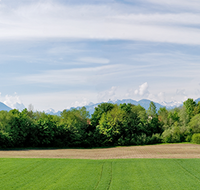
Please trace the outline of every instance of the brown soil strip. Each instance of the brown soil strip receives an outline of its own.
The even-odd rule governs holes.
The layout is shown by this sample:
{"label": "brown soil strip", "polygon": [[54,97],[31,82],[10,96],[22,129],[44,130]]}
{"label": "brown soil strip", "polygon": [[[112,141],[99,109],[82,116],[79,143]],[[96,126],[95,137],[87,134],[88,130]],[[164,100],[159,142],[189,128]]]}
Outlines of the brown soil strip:
{"label": "brown soil strip", "polygon": [[128,158],[200,158],[200,145],[192,144],[166,144],[162,145],[155,145],[141,146],[119,147],[113,148],[91,149],[61,149],[39,150],[0,150],[0,157],[9,158],[62,158],[85,159],[113,159],[117,158],[121,159]]}

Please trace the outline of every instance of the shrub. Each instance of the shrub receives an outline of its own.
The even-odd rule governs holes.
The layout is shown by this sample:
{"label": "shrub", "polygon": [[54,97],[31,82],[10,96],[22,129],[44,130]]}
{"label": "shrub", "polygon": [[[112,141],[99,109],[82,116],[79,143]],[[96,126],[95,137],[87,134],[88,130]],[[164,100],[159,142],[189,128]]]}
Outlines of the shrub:
{"label": "shrub", "polygon": [[149,140],[148,144],[152,144],[161,143],[162,141],[161,135],[157,133],[155,134],[153,134],[151,138]]}
{"label": "shrub", "polygon": [[172,128],[169,128],[162,133],[162,138],[163,142],[168,143],[173,143],[184,142],[187,136],[187,129],[184,127],[173,126]]}
{"label": "shrub", "polygon": [[200,114],[198,114],[193,117],[188,125],[189,125],[189,128],[190,132],[194,134],[195,133],[200,133]]}
{"label": "shrub", "polygon": [[11,142],[12,140],[8,133],[1,131],[0,132],[0,148],[5,148],[12,147],[12,143]]}
{"label": "shrub", "polygon": [[200,133],[196,133],[194,134],[193,134],[192,138],[192,142],[198,144],[200,144]]}

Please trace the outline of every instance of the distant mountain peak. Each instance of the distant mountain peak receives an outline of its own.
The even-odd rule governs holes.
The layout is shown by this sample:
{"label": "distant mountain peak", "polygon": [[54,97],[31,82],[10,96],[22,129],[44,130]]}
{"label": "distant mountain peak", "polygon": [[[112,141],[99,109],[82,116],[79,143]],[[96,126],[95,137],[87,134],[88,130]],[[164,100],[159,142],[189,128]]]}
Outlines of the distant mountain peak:
{"label": "distant mountain peak", "polygon": [[183,102],[178,101],[180,102],[177,101],[165,102],[166,101],[160,103],[160,104],[168,108],[172,108],[182,106],[183,104]]}
{"label": "distant mountain peak", "polygon": [[9,107],[8,106],[1,102],[0,103],[0,111],[4,110],[5,111],[9,111],[13,109]]}
{"label": "distant mountain peak", "polygon": [[19,109],[17,110],[22,111],[24,108],[25,110],[25,108],[24,104],[20,103],[19,104],[18,102],[14,104],[15,109]]}
{"label": "distant mountain peak", "polygon": [[[120,104],[127,103],[125,104],[130,103],[136,105],[140,105],[146,109],[146,111],[149,107],[149,103],[150,105],[151,100],[146,99],[142,99],[138,101],[130,99],[124,99],[120,100],[118,99],[116,100],[110,100],[106,103]],[[162,107],[166,107],[168,109],[172,109],[176,107],[182,106],[183,104],[183,102],[179,101],[174,101],[168,102],[164,101],[160,103],[154,102],[156,106],[157,110],[158,110]],[[89,111],[90,115],[94,113],[95,107],[104,102],[96,103],[91,102],[87,105],[85,105],[87,111]],[[45,113],[55,115],[60,115],[62,111],[58,111],[57,113],[54,109],[51,108],[47,110],[46,109]],[[9,111],[12,109],[10,108],[4,104],[0,102],[0,110],[4,110]],[[194,101],[197,103],[200,101],[200,98],[199,98]],[[23,106],[23,104],[19,104],[18,106]],[[82,107],[78,106],[80,107],[76,107],[77,109]],[[67,110],[69,110],[75,107],[71,107],[71,108]]]}
{"label": "distant mountain peak", "polygon": [[44,112],[48,113],[51,112],[55,113],[55,110],[52,108],[50,108]]}

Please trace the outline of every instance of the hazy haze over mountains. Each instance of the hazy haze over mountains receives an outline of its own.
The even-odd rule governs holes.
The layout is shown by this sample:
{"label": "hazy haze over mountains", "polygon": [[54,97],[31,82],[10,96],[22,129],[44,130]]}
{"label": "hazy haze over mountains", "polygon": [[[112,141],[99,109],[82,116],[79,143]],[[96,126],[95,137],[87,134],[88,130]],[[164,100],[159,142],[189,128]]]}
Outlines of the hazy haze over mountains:
{"label": "hazy haze over mountains", "polygon": [[[146,111],[149,107],[149,103],[150,105],[151,100],[145,99],[139,100],[141,101],[137,101],[130,99],[123,99],[121,100],[111,101],[111,100],[107,102],[111,103],[116,104],[130,103],[136,105],[140,105],[146,109]],[[176,107],[182,106],[183,104],[183,102],[179,102],[173,101],[175,102],[163,102],[159,104],[159,103],[154,102],[156,106],[156,107],[158,111],[160,107],[166,107],[168,109],[172,109]],[[95,103],[90,102],[89,104],[85,105],[85,106],[88,112],[89,110],[90,115],[94,112],[95,108],[96,107],[101,103]],[[60,113],[64,110],[57,111],[57,112],[52,108],[47,109],[49,110],[45,110],[45,114],[46,113],[54,115],[60,115]],[[0,102],[0,110],[10,111],[12,108],[9,107],[3,103]],[[18,108],[16,107],[19,111],[21,111],[26,107],[22,104],[17,104]],[[194,101],[197,103],[200,101],[200,98],[199,98]],[[67,110],[69,110],[73,108],[81,108],[77,106],[78,107],[72,107]]]}
{"label": "hazy haze over mountains", "polygon": [[[140,105],[146,109],[146,111],[149,107],[149,103],[150,105],[151,100],[143,99],[139,101],[137,101],[130,99],[124,99],[120,100],[112,101],[107,101],[110,103],[117,104],[130,103],[136,105]],[[182,105],[183,104],[179,102],[177,103],[178,102],[165,103],[165,105],[163,104],[161,104],[154,102],[156,106],[156,107],[158,111],[160,107],[164,107],[164,106],[169,109],[176,107],[178,107]],[[91,115],[94,111],[96,106],[97,107],[100,103],[95,103],[97,104],[90,103],[90,104],[85,106],[88,112],[89,111]]]}
{"label": "hazy haze over mountains", "polygon": [[[150,105],[151,100],[143,99],[139,101],[137,101],[130,99],[124,99],[120,100],[112,101],[107,101],[110,103],[117,104],[130,103],[136,105],[140,105],[146,109],[146,111],[149,107],[149,103]],[[172,109],[176,107],[182,106],[183,104],[183,102],[178,102],[175,101],[171,102],[162,102],[161,104],[154,102],[156,106],[156,107],[158,111],[160,107],[166,107],[168,109]],[[90,115],[94,112],[95,108],[96,107],[101,103],[95,103],[90,102],[87,106],[86,104],[85,106],[88,112],[89,110]],[[62,112],[60,111],[57,112],[53,109],[49,109],[45,111],[46,113],[59,115]],[[200,98],[194,101],[197,103],[200,101]],[[72,107],[69,109],[76,108],[81,108],[79,107]]]}

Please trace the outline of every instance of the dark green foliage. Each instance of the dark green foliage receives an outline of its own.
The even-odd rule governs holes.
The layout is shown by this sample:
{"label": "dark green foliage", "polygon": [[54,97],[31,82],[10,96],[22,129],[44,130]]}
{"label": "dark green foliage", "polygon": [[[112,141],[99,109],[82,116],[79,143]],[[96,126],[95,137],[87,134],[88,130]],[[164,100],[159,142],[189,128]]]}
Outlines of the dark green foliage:
{"label": "dark green foliage", "polygon": [[37,137],[38,145],[36,146],[49,147],[53,146],[54,135],[56,130],[56,123],[52,121],[52,118],[48,118],[49,116],[46,118],[40,118],[36,123],[37,128],[38,132],[38,135]]}
{"label": "dark green foliage", "polygon": [[83,107],[80,109],[64,110],[61,114],[61,122],[64,127],[65,128],[69,131],[70,137],[71,146],[75,146],[79,147],[82,146],[86,147],[90,145],[89,144],[87,137],[89,136],[90,129],[89,131],[89,122],[88,124],[89,116],[89,112],[87,112],[85,107]]}
{"label": "dark green foliage", "polygon": [[[113,109],[103,114],[101,118],[97,127],[98,130],[101,136],[102,144],[106,146],[107,145],[130,145],[149,144],[154,143],[160,140],[156,141],[156,138],[151,136],[155,133],[161,134],[162,130],[161,128],[157,117],[151,118],[149,122],[144,122],[144,116],[142,120],[141,117],[141,113],[145,110],[142,110],[139,106],[137,107],[133,105],[129,104],[122,104],[118,106],[116,104]],[[143,116],[145,115],[144,113]]]}
{"label": "dark green foliage", "polygon": [[91,121],[91,125],[95,127],[98,125],[101,118],[102,114],[107,112],[113,109],[114,107],[115,106],[111,103],[103,103],[99,104],[96,108],[95,106],[95,110],[93,114],[92,113]]}
{"label": "dark green foliage", "polygon": [[198,105],[197,103],[193,111],[192,115],[196,115],[200,113],[200,102],[198,102]]}
{"label": "dark green foliage", "polygon": [[200,103],[196,104],[191,98],[184,102],[184,107],[168,110],[164,107],[159,109],[157,113],[155,104],[152,101],[147,111],[139,105],[125,104],[118,105],[109,103],[102,103],[95,108],[95,111],[89,120],[89,113],[85,107],[78,109],[64,110],[61,114],[61,116],[50,115],[43,112],[35,112],[25,109],[21,112],[15,109],[8,112],[6,111],[0,111],[0,148],[29,147],[90,147],[113,146],[151,144],[163,142],[178,142],[191,141],[193,134],[200,133]]}
{"label": "dark green foliage", "polygon": [[27,142],[26,142],[28,138],[29,134],[30,132],[31,134],[31,127],[32,123],[30,118],[29,118],[27,114],[27,110],[25,109],[24,111],[20,112],[17,110],[15,109],[8,112],[11,114],[11,118],[9,122],[10,126],[10,128],[9,133],[12,138],[12,143],[13,147],[25,147],[27,146]]}
{"label": "dark green foliage", "polygon": [[171,126],[176,122],[178,122],[180,117],[178,116],[178,112],[176,111],[171,111],[170,113],[169,111],[168,117],[168,121],[170,126]]}
{"label": "dark green foliage", "polygon": [[121,131],[123,127],[123,123],[122,125],[124,115],[124,111],[119,109],[117,105],[115,105],[115,106],[112,110],[107,112],[103,114],[99,122],[99,124],[97,127],[99,131],[103,138],[103,142],[102,142],[104,146],[107,145],[115,145],[119,144],[117,143],[121,135]]}
{"label": "dark green foliage", "polygon": [[2,131],[0,131],[0,148],[2,148],[11,147],[12,145],[11,144],[11,140],[12,140],[10,136],[8,135],[10,134]]}
{"label": "dark green foliage", "polygon": [[121,136],[119,140],[121,141],[121,144],[119,145],[126,145],[137,144],[136,141],[137,137],[141,135],[144,131],[145,125],[142,119],[140,119],[141,114],[143,110],[142,111],[138,105],[138,107],[130,104],[123,104],[121,107],[122,110],[125,110],[124,115],[122,122],[123,127],[121,132]]}

